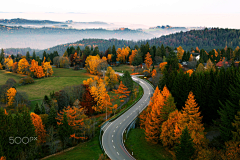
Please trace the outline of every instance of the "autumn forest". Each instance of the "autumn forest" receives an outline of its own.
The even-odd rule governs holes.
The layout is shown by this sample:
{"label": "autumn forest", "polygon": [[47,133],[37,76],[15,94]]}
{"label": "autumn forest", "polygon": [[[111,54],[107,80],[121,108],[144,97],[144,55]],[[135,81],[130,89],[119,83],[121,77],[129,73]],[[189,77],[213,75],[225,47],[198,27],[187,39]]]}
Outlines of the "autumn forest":
{"label": "autumn forest", "polygon": [[[40,159],[46,157],[50,159],[64,159],[65,153],[77,156],[82,155],[76,159],[109,159],[100,146],[99,141],[101,127],[105,122],[119,117],[141,98],[143,94],[143,88],[133,80],[133,76],[137,76],[153,86],[154,90],[147,107],[137,116],[135,129],[130,130],[129,137],[126,141],[126,147],[129,152],[134,152],[135,159],[205,159],[234,160],[240,159],[240,72],[239,64],[240,58],[240,50],[238,46],[236,37],[240,31],[231,31],[219,29],[206,30],[200,31],[193,31],[167,36],[140,44],[116,46],[111,44],[101,52],[98,45],[92,45],[83,47],[75,46],[67,46],[62,55],[56,50],[49,52],[44,51],[40,53],[12,54],[5,54],[4,49],[1,50],[0,59],[0,160],[17,159]],[[223,45],[223,41],[216,41],[215,33],[228,35],[236,38]],[[211,41],[207,44],[201,40],[208,36]],[[61,154],[60,152],[73,147],[74,149]],[[189,40],[194,36],[198,35],[194,42]],[[143,151],[143,148],[155,148],[150,150]],[[174,42],[170,39],[179,39]],[[31,137],[37,137],[35,141]]]}

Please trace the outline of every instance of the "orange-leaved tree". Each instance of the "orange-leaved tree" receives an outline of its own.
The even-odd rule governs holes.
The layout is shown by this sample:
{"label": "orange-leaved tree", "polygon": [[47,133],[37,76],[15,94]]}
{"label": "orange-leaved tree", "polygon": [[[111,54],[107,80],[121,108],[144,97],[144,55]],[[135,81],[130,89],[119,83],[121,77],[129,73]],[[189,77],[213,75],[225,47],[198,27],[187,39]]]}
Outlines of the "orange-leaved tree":
{"label": "orange-leaved tree", "polygon": [[154,69],[153,68],[151,75],[152,73],[152,77],[155,77],[157,73],[158,72]]}
{"label": "orange-leaved tree", "polygon": [[46,135],[47,137],[46,130],[43,128],[45,127],[42,122],[42,120],[40,116],[32,112],[30,115],[31,115],[31,117],[33,124],[35,127],[35,131],[37,135],[37,142],[38,144],[45,143],[46,141]]}
{"label": "orange-leaved tree", "polygon": [[15,88],[10,88],[7,92],[8,102],[8,106],[11,106],[13,104],[14,100],[14,98],[17,92]]}
{"label": "orange-leaved tree", "polygon": [[68,121],[69,126],[71,126],[73,128],[74,132],[75,133],[69,136],[76,139],[83,139],[85,138],[79,135],[78,136],[78,131],[81,130],[84,124],[83,120],[86,118],[85,112],[83,108],[72,107],[68,106],[69,107],[66,107],[61,111],[60,112],[56,118],[58,120],[57,124],[60,125],[62,124],[62,121],[64,117],[64,113],[66,113]]}
{"label": "orange-leaved tree", "polygon": [[182,114],[178,110],[174,110],[176,111],[171,112],[168,117],[167,121],[163,122],[162,127],[161,125],[161,130],[160,139],[164,147],[171,149],[179,142],[179,138],[181,131],[179,128],[179,124],[181,119],[182,119]]}
{"label": "orange-leaved tree", "polygon": [[147,52],[145,59],[145,61],[144,61],[148,69],[149,69],[153,62],[151,56],[149,52]]}
{"label": "orange-leaved tree", "polygon": [[50,62],[45,62],[45,58],[44,56],[44,61],[42,63],[43,73],[44,71],[45,76],[47,76],[47,77],[52,75],[53,73],[52,66],[51,68]]}
{"label": "orange-leaved tree", "polygon": [[18,62],[14,62],[12,68],[13,73],[17,73],[18,66]]}
{"label": "orange-leaved tree", "polygon": [[99,64],[101,59],[100,59],[99,55],[93,56],[92,57],[91,55],[87,57],[85,63],[85,68],[87,71],[88,72],[92,74],[96,74],[95,75],[98,73],[97,68],[98,64]]}
{"label": "orange-leaved tree", "polygon": [[160,133],[160,129],[159,127],[163,121],[162,117],[161,116],[161,110],[164,103],[164,99],[163,95],[159,92],[156,99],[154,101],[151,112],[147,114],[146,120],[145,129],[146,140],[154,144],[157,144],[159,139]]}
{"label": "orange-leaved tree", "polygon": [[159,64],[159,68],[161,69],[161,72],[163,72],[167,63],[168,62],[163,62]]}
{"label": "orange-leaved tree", "polygon": [[109,110],[111,110],[110,106],[113,104],[110,102],[110,98],[106,89],[106,87],[102,79],[98,79],[97,81],[92,83],[93,84],[90,84],[91,87],[90,91],[91,93],[94,98],[94,100],[98,103],[92,108],[97,112],[102,112],[107,110],[105,109],[109,108]]}
{"label": "orange-leaved tree", "polygon": [[112,54],[108,54],[107,59],[109,64],[112,60]]}
{"label": "orange-leaved tree", "polygon": [[28,73],[29,65],[28,61],[24,58],[22,59],[18,62],[18,69],[17,73],[22,74],[28,74],[29,72]]}
{"label": "orange-leaved tree", "polygon": [[187,101],[185,103],[185,107],[183,107],[182,112],[182,119],[180,123],[181,123],[181,130],[183,130],[186,125],[187,125],[192,138],[195,145],[196,150],[198,151],[205,147],[206,147],[206,141],[203,124],[202,123],[202,118],[200,115],[198,104],[195,101],[194,95],[193,94],[190,90]]}
{"label": "orange-leaved tree", "polygon": [[44,71],[43,73],[43,68],[40,66],[38,66],[38,62],[37,62],[33,59],[31,62],[31,67],[29,68],[30,70],[36,78],[41,78],[45,76]]}
{"label": "orange-leaved tree", "polygon": [[3,70],[3,67],[1,63],[0,64],[0,70]]}
{"label": "orange-leaved tree", "polygon": [[183,56],[184,52],[183,48],[180,46],[178,47],[177,48],[177,56],[179,60],[181,60]]}
{"label": "orange-leaved tree", "polygon": [[166,100],[167,100],[170,95],[170,93],[166,86],[164,86],[163,91],[159,92],[161,91],[157,87],[151,100],[148,107],[151,107],[150,112],[149,110],[146,117],[145,130],[146,140],[154,144],[158,143],[159,138],[161,130],[160,126],[161,126],[165,119],[164,118],[164,114],[163,110],[162,110]]}
{"label": "orange-leaved tree", "polygon": [[131,66],[133,61],[134,61],[134,58],[137,54],[139,52],[135,49],[136,50],[132,50],[132,53],[129,57],[129,62]]}
{"label": "orange-leaved tree", "polygon": [[125,63],[126,61],[126,59],[129,54],[130,48],[128,47],[124,48],[120,49],[122,48],[118,48],[116,52],[117,52],[117,59],[116,60],[122,63]]}
{"label": "orange-leaved tree", "polygon": [[5,65],[7,70],[11,69],[13,65],[13,61],[10,55],[8,58],[4,58],[4,65]]}
{"label": "orange-leaved tree", "polygon": [[116,73],[115,75],[115,71],[112,69],[113,68],[109,66],[107,69],[106,73],[105,74],[104,81],[106,85],[106,86],[110,87],[110,89],[114,88],[114,87],[118,82],[118,77]]}
{"label": "orange-leaved tree", "polygon": [[116,95],[115,99],[120,99],[121,102],[124,102],[124,97],[125,99],[128,95],[129,97],[129,95],[131,91],[128,91],[128,88],[121,82],[123,81],[121,81],[119,86],[117,90],[113,89],[113,91],[114,91]]}
{"label": "orange-leaved tree", "polygon": [[189,74],[189,76],[192,76],[190,75],[194,72],[192,71],[194,70],[190,69],[187,71],[185,72]]}

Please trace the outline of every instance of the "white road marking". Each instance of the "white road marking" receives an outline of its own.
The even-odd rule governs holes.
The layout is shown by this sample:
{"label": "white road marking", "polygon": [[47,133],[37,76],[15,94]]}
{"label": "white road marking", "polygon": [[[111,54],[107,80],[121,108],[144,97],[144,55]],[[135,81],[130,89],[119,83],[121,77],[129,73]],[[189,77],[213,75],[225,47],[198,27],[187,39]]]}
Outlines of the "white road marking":
{"label": "white road marking", "polygon": [[113,134],[112,137],[114,136]]}
{"label": "white road marking", "polygon": [[115,148],[115,146],[112,147]]}
{"label": "white road marking", "polygon": [[120,124],[121,124],[121,123],[120,122]]}
{"label": "white road marking", "polygon": [[118,127],[119,126],[115,127],[118,128]]}
{"label": "white road marking", "polygon": [[125,122],[125,119],[124,120]]}
{"label": "white road marking", "polygon": [[112,141],[113,143],[113,140]]}
{"label": "white road marking", "polygon": [[118,151],[117,154],[119,155]]}
{"label": "white road marking", "polygon": [[115,132],[115,131],[116,130],[112,131]]}

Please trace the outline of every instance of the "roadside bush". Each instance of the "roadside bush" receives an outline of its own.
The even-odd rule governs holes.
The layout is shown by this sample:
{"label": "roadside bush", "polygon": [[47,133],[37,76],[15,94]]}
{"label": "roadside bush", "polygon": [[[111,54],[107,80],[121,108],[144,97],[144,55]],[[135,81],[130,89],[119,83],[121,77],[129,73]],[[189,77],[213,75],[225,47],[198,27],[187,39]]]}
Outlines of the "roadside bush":
{"label": "roadside bush", "polygon": [[151,75],[150,71],[146,70],[143,71],[144,76],[149,77]]}
{"label": "roadside bush", "polygon": [[19,82],[20,85],[24,85],[34,83],[34,82],[33,78],[29,77],[25,77],[27,78],[21,78]]}
{"label": "roadside bush", "polygon": [[80,66],[79,65],[75,65],[77,66],[74,66],[73,70],[80,70]]}

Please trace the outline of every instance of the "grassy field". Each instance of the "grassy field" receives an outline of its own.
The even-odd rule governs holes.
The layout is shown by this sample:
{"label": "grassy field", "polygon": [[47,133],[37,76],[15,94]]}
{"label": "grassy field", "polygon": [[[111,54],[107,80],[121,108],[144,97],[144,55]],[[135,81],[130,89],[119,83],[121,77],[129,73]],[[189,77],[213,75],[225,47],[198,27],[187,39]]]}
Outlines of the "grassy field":
{"label": "grassy field", "polygon": [[[45,95],[49,95],[50,92],[54,91],[58,91],[62,89],[67,86],[82,84],[82,82],[90,77],[94,77],[93,75],[87,74],[85,70],[81,70],[75,71],[71,69],[55,68],[53,68],[54,73],[52,77],[38,79],[34,79],[35,83],[23,86],[17,86],[17,91],[22,91],[27,93],[29,97],[29,100],[42,99]],[[0,81],[0,85],[5,84],[5,83],[8,78],[12,78],[16,80],[18,82],[22,76],[22,75],[17,74],[3,71],[0,71],[0,75],[1,77]]]}
{"label": "grassy field", "polygon": [[149,143],[145,140],[145,136],[144,131],[145,130],[137,128],[131,130],[128,135],[128,139],[127,139],[125,144],[126,148],[131,152],[129,153],[133,152],[134,159],[135,158],[139,160],[170,160],[172,159],[172,155],[167,151],[165,150],[163,146],[159,144],[155,145],[153,145]]}
{"label": "grassy field", "polygon": [[99,139],[99,131],[98,131],[95,137],[89,141],[84,143],[82,143],[77,146],[72,150],[59,154],[59,155],[48,158],[45,160],[98,160],[99,156],[99,155],[103,153],[100,147],[98,137]]}
{"label": "grassy field", "polygon": [[132,68],[133,70],[133,66],[129,65],[122,64],[116,67],[111,67],[117,72],[121,72],[124,71],[122,72],[127,71],[131,74],[132,72],[133,74]]}

